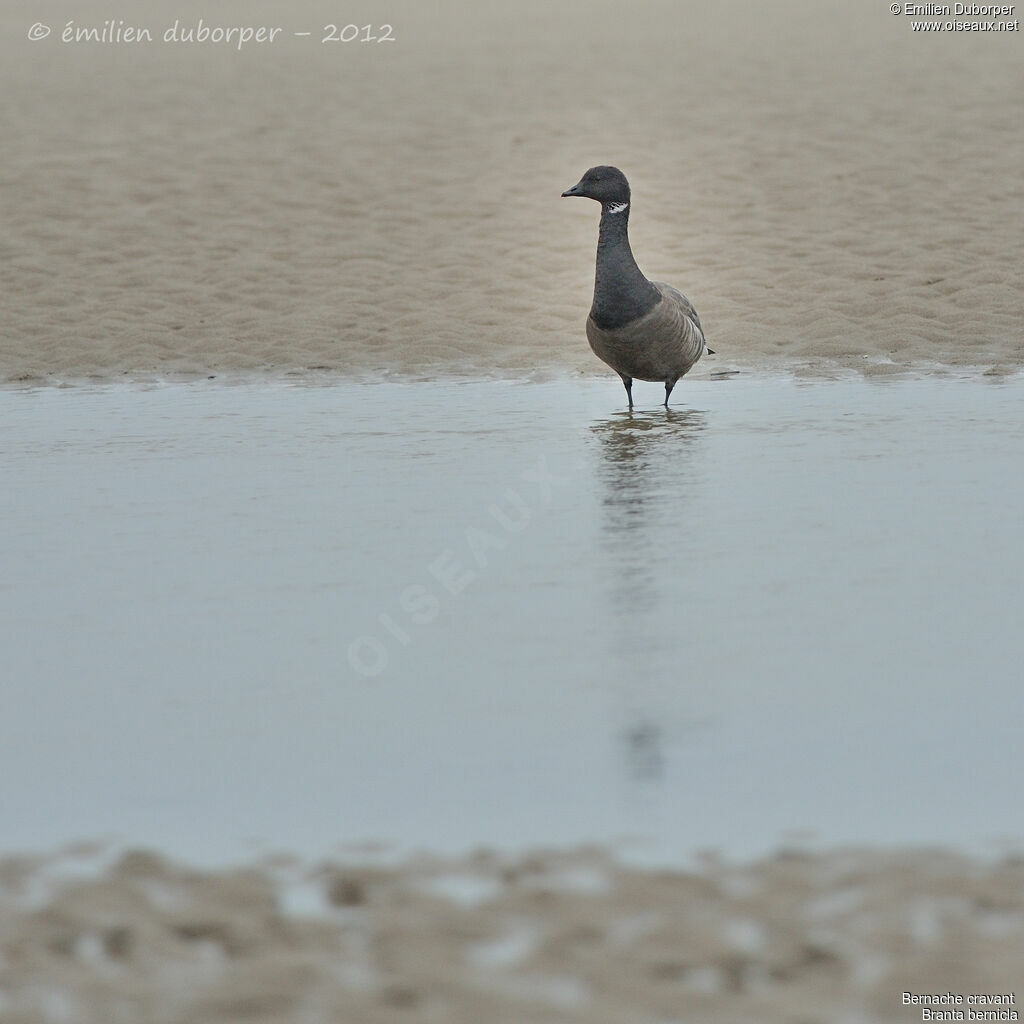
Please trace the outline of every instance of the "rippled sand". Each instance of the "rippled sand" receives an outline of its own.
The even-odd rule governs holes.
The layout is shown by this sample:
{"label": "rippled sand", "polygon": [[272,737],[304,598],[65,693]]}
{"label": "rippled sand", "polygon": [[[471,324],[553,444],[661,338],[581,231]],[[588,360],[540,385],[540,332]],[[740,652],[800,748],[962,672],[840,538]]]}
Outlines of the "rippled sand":
{"label": "rippled sand", "polygon": [[[941,363],[1012,369],[1024,363],[1024,294],[1018,285],[1024,245],[1024,81],[1021,33],[922,35],[879,5],[789,1],[780,5],[645,2],[625,13],[609,0],[435,7],[400,0],[387,6],[394,44],[320,44],[326,9],[320,4],[219,3],[215,14],[193,1],[136,5],[129,22],[158,29],[175,21],[280,26],[287,30],[272,47],[64,44],[25,38],[39,5],[20,0],[4,5],[0,80],[5,98],[0,333],[0,378],[326,368],[364,372],[511,371],[558,366],[603,372],[583,338],[598,221],[594,205],[558,197],[591,163],[611,161],[625,168],[634,186],[633,241],[643,269],[686,290],[700,310],[720,368],[746,364],[885,367]],[[98,5],[73,10],[77,25],[101,24],[111,10]],[[381,20],[376,5],[347,14],[359,23]]]}
{"label": "rippled sand", "polygon": [[218,871],[192,869],[144,852],[127,853],[99,871],[84,872],[85,854],[0,860],[1,1015],[12,1024],[65,1020],[80,1022],[314,1022],[552,1022],[598,1024],[680,1021],[906,1021],[920,1019],[920,1009],[901,1005],[902,991],[1009,994],[1020,980],[1020,952],[1024,945],[1024,864],[1018,857],[985,864],[934,851],[791,853],[740,866],[709,857],[693,870],[639,871],[586,850],[512,857],[485,853],[458,861],[423,859],[399,865],[345,861],[308,866],[285,860]]}

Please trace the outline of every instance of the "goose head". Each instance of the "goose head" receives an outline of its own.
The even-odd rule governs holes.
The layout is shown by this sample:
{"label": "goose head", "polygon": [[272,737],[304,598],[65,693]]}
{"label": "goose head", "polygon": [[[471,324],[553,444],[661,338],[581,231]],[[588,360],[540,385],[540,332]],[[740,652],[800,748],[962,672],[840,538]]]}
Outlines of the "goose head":
{"label": "goose head", "polygon": [[610,166],[597,166],[588,170],[576,185],[562,193],[562,197],[583,197],[592,199],[601,203],[603,208],[628,205],[630,201],[630,188],[626,177],[618,168]]}

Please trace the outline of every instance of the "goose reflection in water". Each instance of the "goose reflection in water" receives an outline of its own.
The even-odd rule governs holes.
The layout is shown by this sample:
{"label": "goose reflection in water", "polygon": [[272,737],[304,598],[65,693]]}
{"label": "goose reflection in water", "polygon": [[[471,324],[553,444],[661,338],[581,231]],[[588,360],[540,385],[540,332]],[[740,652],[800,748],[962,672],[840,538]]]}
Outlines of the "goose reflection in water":
{"label": "goose reflection in water", "polygon": [[[602,505],[605,514],[602,526],[603,545],[614,566],[613,598],[630,616],[649,606],[657,597],[659,576],[671,568],[671,552],[678,548],[678,532],[694,528],[687,518],[687,505],[694,488],[694,460],[706,422],[706,414],[698,410],[659,410],[648,413],[622,413],[597,423],[591,428],[600,443],[601,460],[599,474],[603,492]],[[672,547],[664,547],[667,538]]]}
{"label": "goose reflection in water", "polygon": [[647,412],[624,412],[593,424],[599,454],[598,477],[602,492],[602,553],[608,564],[608,608],[602,633],[609,648],[609,659],[620,665],[615,730],[628,782],[655,783],[664,779],[666,763],[666,731],[660,687],[682,677],[686,667],[675,662],[680,643],[678,633],[692,618],[665,607],[673,600],[672,575],[683,571],[676,556],[696,527],[691,504],[701,476],[700,457],[702,435],[707,428],[707,416],[702,410],[659,410]]}

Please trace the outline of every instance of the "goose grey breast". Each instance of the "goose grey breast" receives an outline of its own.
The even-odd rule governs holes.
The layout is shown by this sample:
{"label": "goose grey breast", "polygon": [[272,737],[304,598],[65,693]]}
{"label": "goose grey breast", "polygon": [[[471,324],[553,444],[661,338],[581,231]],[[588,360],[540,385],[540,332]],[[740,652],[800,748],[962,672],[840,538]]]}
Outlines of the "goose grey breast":
{"label": "goose grey breast", "polygon": [[661,294],[661,299],[648,313],[625,325],[611,329],[602,329],[588,316],[586,331],[591,348],[598,357],[621,375],[647,381],[666,381],[686,374],[707,350],[700,319],[689,300],[678,289],[661,282],[651,282]]}

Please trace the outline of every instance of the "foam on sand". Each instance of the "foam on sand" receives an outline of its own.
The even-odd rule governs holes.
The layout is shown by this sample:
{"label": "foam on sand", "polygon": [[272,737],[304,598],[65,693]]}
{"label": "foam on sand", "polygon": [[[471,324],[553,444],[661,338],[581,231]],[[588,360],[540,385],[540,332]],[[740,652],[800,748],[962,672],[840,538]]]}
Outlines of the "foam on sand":
{"label": "foam on sand", "polygon": [[599,850],[479,855],[458,859],[421,858],[396,865],[346,857],[313,866],[286,857],[231,869],[197,870],[140,850],[105,859],[91,874],[74,868],[84,855],[0,859],[4,960],[0,967],[4,1011],[14,1020],[114,1020],[125,1013],[137,1020],[252,1021],[522,1021],[600,1024],[679,1019],[785,1021],[800,1019],[892,1020],[921,1018],[908,999],[942,993],[983,994],[1009,1010],[1024,932],[1024,869],[1019,857],[984,863],[922,848],[882,852],[782,853],[753,863],[731,864],[710,855],[694,868],[652,871],[626,867]]}

